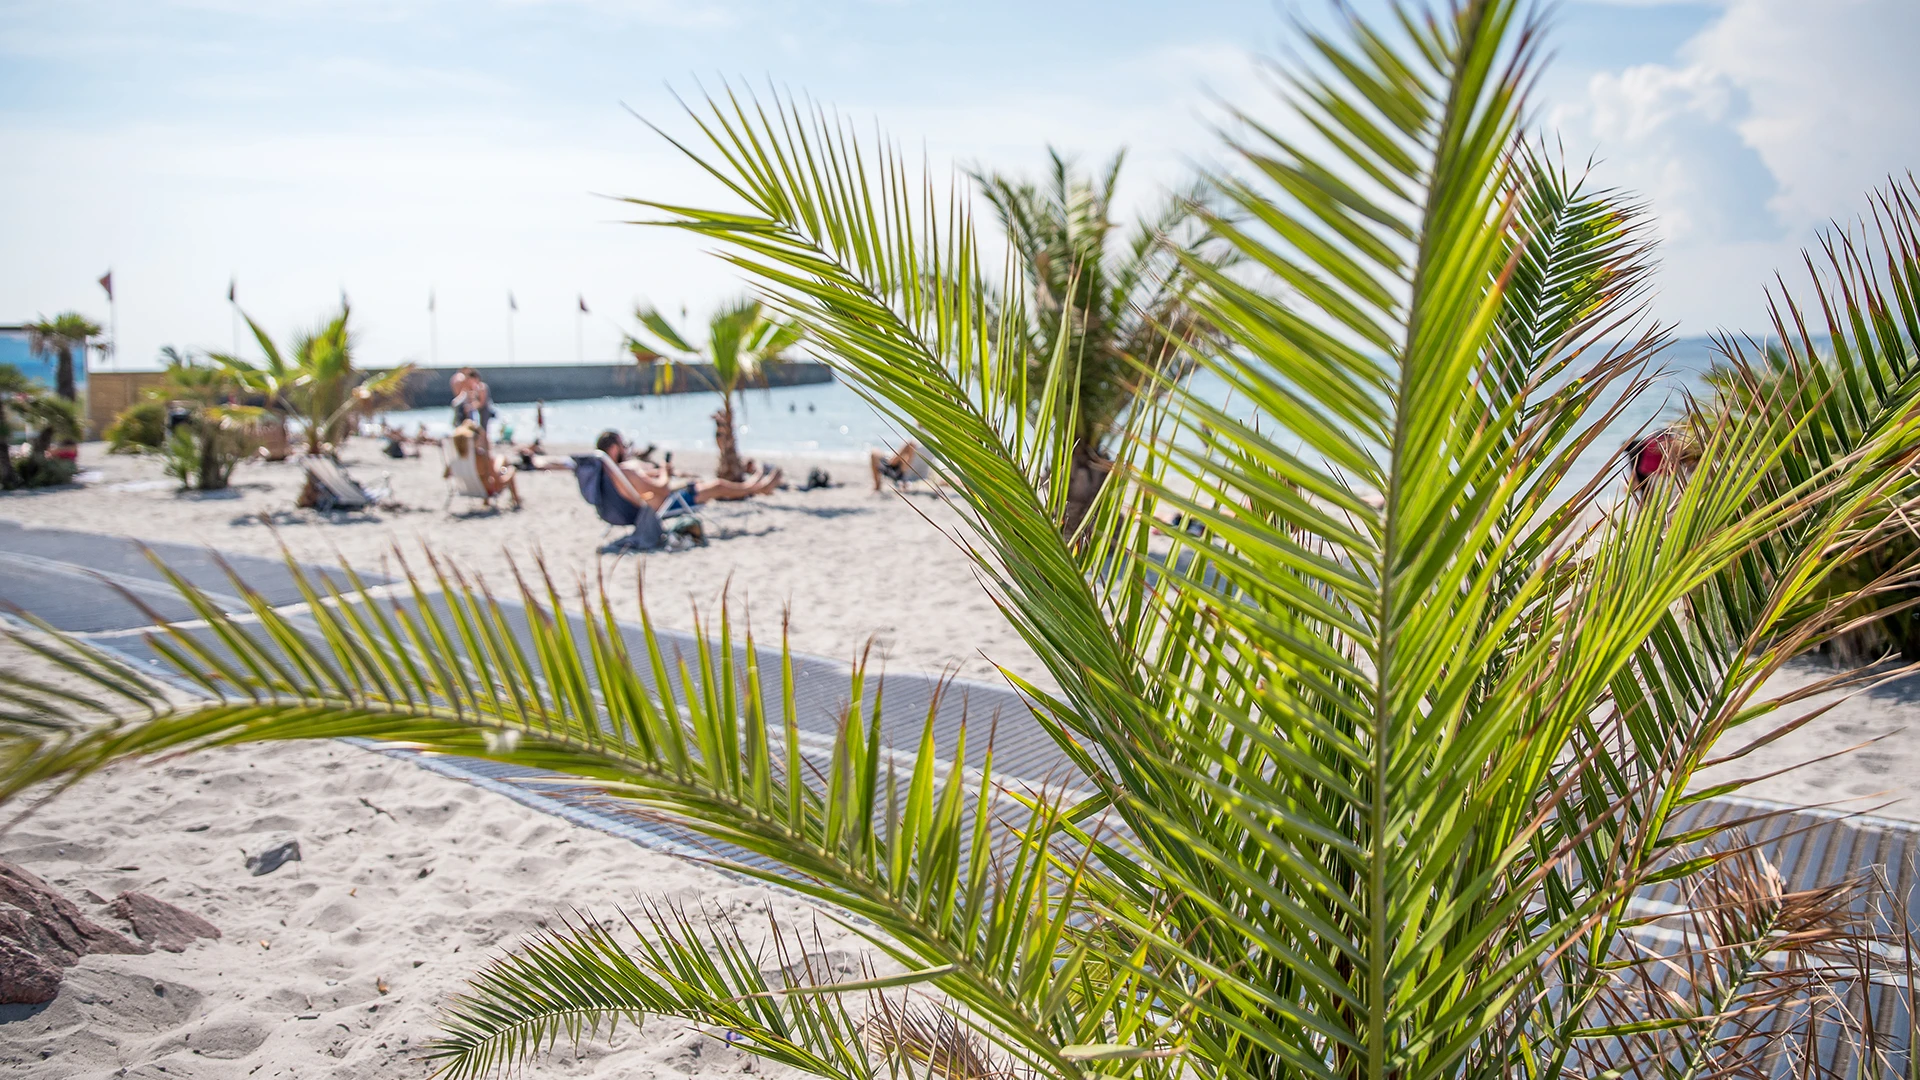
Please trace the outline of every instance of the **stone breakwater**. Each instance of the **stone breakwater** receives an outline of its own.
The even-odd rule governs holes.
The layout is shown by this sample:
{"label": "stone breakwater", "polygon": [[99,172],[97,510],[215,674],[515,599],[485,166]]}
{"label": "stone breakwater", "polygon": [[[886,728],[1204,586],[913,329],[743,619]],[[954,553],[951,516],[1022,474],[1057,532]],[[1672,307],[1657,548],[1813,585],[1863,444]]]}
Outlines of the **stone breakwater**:
{"label": "stone breakwater", "polygon": [[[673,364],[671,380],[657,378],[655,370],[630,363],[612,364],[532,365],[475,367],[489,386],[495,403],[519,403],[710,391],[715,385],[710,364]],[[831,383],[834,378],[828,366],[807,361],[763,365],[758,377],[748,382],[752,387],[779,387]],[[407,380],[404,391],[408,406],[418,408],[450,405],[449,380],[455,368],[417,368]]]}

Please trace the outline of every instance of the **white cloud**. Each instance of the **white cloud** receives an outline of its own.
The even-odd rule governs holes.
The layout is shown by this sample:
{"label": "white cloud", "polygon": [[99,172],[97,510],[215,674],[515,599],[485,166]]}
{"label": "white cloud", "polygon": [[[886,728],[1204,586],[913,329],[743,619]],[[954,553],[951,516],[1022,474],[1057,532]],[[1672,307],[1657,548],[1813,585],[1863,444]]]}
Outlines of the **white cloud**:
{"label": "white cloud", "polygon": [[1752,108],[1737,126],[1744,140],[1758,152],[1780,183],[1775,208],[1790,222],[1810,222],[1856,213],[1864,189],[1920,165],[1920,64],[1914,60],[1914,44],[1920,41],[1920,3],[1908,0],[1741,0],[1688,48],[1695,67],[1719,72],[1746,91]]}
{"label": "white cloud", "polygon": [[1699,65],[1680,69],[1644,64],[1618,73],[1600,73],[1589,80],[1586,102],[1557,116],[1557,126],[1578,145],[1589,140],[1611,164],[1609,180],[1646,196],[1658,212],[1658,227],[1673,242],[1745,241],[1777,238],[1784,232],[1767,204],[1777,185],[1758,154],[1744,142],[1734,124],[1747,113],[1745,92],[1725,75]]}
{"label": "white cloud", "polygon": [[1665,238],[1662,311],[1696,333],[1722,325],[1753,327],[1762,312],[1762,293],[1775,269],[1791,271],[1796,249],[1812,243],[1821,224],[1861,213],[1868,190],[1920,163],[1920,67],[1911,60],[1911,45],[1920,38],[1920,5],[1911,0],[1725,0],[1719,15],[1681,49],[1676,63],[1644,65],[1593,75],[1577,97],[1548,113],[1572,154],[1597,153],[1600,178],[1646,195]]}

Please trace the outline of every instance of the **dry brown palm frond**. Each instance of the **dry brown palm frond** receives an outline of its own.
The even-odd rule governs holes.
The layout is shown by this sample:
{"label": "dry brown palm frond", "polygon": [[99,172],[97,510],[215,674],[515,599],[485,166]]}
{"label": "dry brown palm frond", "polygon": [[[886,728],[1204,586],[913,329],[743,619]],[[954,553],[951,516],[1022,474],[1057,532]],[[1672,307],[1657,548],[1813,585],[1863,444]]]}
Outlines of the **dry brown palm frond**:
{"label": "dry brown palm frond", "polygon": [[1685,905],[1646,913],[1625,941],[1628,954],[1615,956],[1613,984],[1595,1000],[1576,1075],[1627,1077],[1720,1077],[1774,1080],[1790,1077],[1880,1074],[1889,1062],[1838,1061],[1835,1056],[1880,1055],[1876,1047],[1894,1044],[1882,1029],[1906,1025],[1902,1010],[1885,1008],[1891,964],[1888,944],[1878,940],[1862,899],[1872,886],[1864,875],[1797,891],[1753,845],[1703,853],[1719,860],[1690,888]]}
{"label": "dry brown palm frond", "polygon": [[863,1027],[871,1045],[886,1057],[895,1076],[939,1078],[946,1080],[1014,1080],[1018,1074],[1008,1065],[996,1059],[982,1039],[957,1019],[950,1007],[906,999],[896,1002],[876,992]]}

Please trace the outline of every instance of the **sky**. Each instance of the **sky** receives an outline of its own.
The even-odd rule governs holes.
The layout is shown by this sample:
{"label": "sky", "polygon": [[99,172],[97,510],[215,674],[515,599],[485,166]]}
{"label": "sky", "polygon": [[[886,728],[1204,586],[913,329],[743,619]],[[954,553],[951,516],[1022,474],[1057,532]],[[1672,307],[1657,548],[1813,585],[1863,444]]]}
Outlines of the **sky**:
{"label": "sky", "polygon": [[[226,292],[275,336],[318,323],[343,293],[352,299],[362,364],[547,362],[613,358],[637,302],[699,317],[746,286],[688,236],[623,223],[644,215],[618,195],[717,204],[723,195],[638,117],[683,135],[691,128],[676,98],[732,84],[799,92],[890,135],[941,171],[961,165],[1037,172],[1049,143],[1093,161],[1128,147],[1123,196],[1138,206],[1221,160],[1216,133],[1223,101],[1261,116],[1279,112],[1263,65],[1290,55],[1290,17],[1323,18],[1322,0],[974,0],[139,0],[0,1],[0,324],[76,309],[120,329],[119,364],[151,366],[161,346],[230,350],[236,334]],[[1553,62],[1539,82],[1532,116],[1573,162],[1593,161],[1594,180],[1644,197],[1662,242],[1655,313],[1687,334],[1764,327],[1765,289],[1830,222],[1863,212],[1866,191],[1920,163],[1919,0],[1561,0],[1552,17]],[[95,280],[111,268],[119,304],[112,312]]]}

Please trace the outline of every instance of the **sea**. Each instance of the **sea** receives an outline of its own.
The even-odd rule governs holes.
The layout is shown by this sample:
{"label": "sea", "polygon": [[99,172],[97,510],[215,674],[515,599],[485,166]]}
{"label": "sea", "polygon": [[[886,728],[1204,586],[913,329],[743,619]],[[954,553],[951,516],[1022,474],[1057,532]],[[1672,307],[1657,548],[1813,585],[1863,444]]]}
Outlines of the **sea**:
{"label": "sea", "polygon": [[[744,455],[767,455],[778,460],[865,461],[869,449],[898,447],[905,438],[843,383],[748,390],[736,395],[737,435]],[[590,445],[603,430],[618,430],[633,446],[655,445],[663,451],[712,452],[714,414],[720,397],[711,391],[671,395],[544,402],[544,442],[557,448]],[[1698,393],[1715,354],[1709,338],[1682,338],[1663,351],[1655,365],[1666,372],[1655,386],[1632,401],[1584,454],[1570,474],[1568,483],[1583,482],[1614,460],[1622,444],[1636,433],[1678,414],[1688,392]],[[535,438],[537,414],[534,404],[497,404],[494,441],[526,443]],[[410,433],[423,424],[431,436],[442,437],[450,432],[450,410],[443,407],[390,412],[383,419]],[[1206,400],[1231,403],[1223,384],[1201,375],[1194,386]]]}

